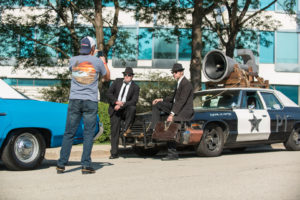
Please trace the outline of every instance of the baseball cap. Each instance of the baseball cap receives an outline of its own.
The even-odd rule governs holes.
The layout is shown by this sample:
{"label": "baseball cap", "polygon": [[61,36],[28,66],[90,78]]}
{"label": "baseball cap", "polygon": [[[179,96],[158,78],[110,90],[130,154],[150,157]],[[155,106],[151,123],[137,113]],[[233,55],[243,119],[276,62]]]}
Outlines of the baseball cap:
{"label": "baseball cap", "polygon": [[85,37],[81,40],[81,44],[79,52],[81,53],[79,54],[89,54],[91,51],[92,47],[96,45],[96,43],[94,39],[89,36],[86,37]]}

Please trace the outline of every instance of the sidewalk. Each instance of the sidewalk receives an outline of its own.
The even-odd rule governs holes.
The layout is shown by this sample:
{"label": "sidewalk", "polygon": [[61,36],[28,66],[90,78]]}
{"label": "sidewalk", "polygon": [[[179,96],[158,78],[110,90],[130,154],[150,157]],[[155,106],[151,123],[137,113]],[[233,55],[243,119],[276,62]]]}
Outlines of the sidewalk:
{"label": "sidewalk", "polygon": [[[106,144],[102,145],[96,144],[97,145],[93,145],[92,154],[92,158],[95,157],[99,158],[100,157],[109,157],[110,153],[110,144]],[[61,147],[56,147],[58,148],[47,148],[46,151],[45,158],[49,160],[55,160],[59,159],[59,155]],[[81,158],[82,150],[83,146],[81,145],[74,145],[72,148],[70,158]]]}
{"label": "sidewalk", "polygon": [[[110,144],[94,144],[93,147],[91,157],[94,158],[108,158],[110,155],[110,148],[111,148]],[[47,148],[46,151],[45,158],[49,160],[55,160],[59,159],[59,155],[61,147],[56,147],[58,148]],[[267,145],[263,145],[251,147],[248,147],[247,149],[248,153],[250,151],[262,149],[267,149],[265,150],[272,149],[285,149],[282,143],[276,143],[278,144],[273,144],[268,147]],[[75,158],[76,159],[80,159],[81,157],[83,145],[74,145],[72,148],[70,158],[71,159]],[[119,146],[119,149],[120,153],[125,154],[134,154],[130,146],[127,146],[127,148],[122,147],[124,146]]]}

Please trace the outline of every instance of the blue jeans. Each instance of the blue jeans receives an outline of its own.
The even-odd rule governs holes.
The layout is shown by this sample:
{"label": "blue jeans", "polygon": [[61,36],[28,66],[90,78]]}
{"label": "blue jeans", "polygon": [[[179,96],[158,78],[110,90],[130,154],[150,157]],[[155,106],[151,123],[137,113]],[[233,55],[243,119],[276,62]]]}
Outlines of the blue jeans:
{"label": "blue jeans", "polygon": [[88,100],[84,100],[70,99],[68,107],[68,112],[67,116],[66,127],[64,135],[61,149],[60,154],[60,159],[58,160],[57,165],[62,167],[66,165],[68,162],[71,150],[73,144],[73,140],[81,120],[83,118],[84,127],[83,138],[83,151],[81,161],[81,165],[84,167],[91,167],[91,153],[93,145],[93,138],[95,134],[97,119],[98,103],[93,101]]}

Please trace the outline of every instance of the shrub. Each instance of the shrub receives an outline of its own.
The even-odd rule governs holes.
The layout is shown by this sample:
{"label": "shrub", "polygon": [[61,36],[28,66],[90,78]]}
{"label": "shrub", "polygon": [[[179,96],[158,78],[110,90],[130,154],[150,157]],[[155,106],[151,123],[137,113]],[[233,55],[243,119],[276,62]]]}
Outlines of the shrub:
{"label": "shrub", "polygon": [[167,75],[166,73],[159,73],[155,72],[157,73],[152,73],[145,75],[138,74],[135,76],[140,77],[144,80],[148,80],[149,81],[145,82],[139,84],[140,88],[140,92],[139,99],[137,106],[137,113],[151,111],[152,101],[157,98],[163,98],[172,94],[176,85],[176,83],[172,77]]}
{"label": "shrub", "polygon": [[102,122],[104,129],[104,133],[97,139],[96,143],[99,143],[109,141],[110,131],[110,117],[108,113],[108,110],[109,104],[103,102],[99,102],[98,105],[98,114],[101,122]]}

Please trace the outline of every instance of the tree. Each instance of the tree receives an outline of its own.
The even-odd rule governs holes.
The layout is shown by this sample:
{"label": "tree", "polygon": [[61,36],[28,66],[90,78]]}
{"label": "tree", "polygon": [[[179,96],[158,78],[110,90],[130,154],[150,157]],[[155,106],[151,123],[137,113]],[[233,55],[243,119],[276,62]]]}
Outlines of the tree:
{"label": "tree", "polygon": [[[219,1],[207,0],[188,0],[184,1],[172,0],[168,1],[154,0],[140,0],[142,1],[127,0],[127,4],[133,4],[136,9],[132,9],[128,6],[127,10],[136,12],[135,16],[137,20],[146,22],[150,23],[154,15],[156,20],[154,23],[154,29],[162,27],[164,25],[173,25],[173,30],[172,34],[181,37],[185,34],[190,34],[187,32],[184,33],[178,30],[180,27],[189,28],[192,30],[191,35],[187,36],[192,38],[191,49],[192,47],[192,52],[190,66],[191,81],[194,87],[194,91],[200,90],[202,81],[201,76],[202,57],[203,43],[202,33],[204,28],[204,17],[212,12],[214,8],[218,6]],[[192,15],[192,21],[187,20],[187,15]]]}
{"label": "tree", "polygon": [[[221,4],[217,8],[213,10],[212,17],[205,16],[205,21],[213,32],[217,33],[219,39],[222,47],[224,47],[226,51],[226,55],[230,57],[234,57],[234,50],[237,48],[252,48],[243,40],[240,39],[243,37],[247,40],[257,40],[258,36],[258,32],[254,30],[263,30],[274,31],[280,26],[280,22],[272,17],[271,15],[262,12],[265,11],[277,2],[277,0],[270,1],[266,6],[260,6],[261,1],[257,0],[245,0],[241,1],[237,0],[227,1],[223,0]],[[286,0],[282,6],[285,12],[289,14],[294,14],[293,8],[296,4],[296,0]],[[249,14],[249,9],[253,10]],[[240,34],[240,37],[237,36]]]}
{"label": "tree", "polygon": [[[220,42],[219,48],[226,48],[226,55],[233,57],[234,48],[249,48],[251,44],[246,44],[244,40],[252,40],[257,39],[258,35],[257,30],[267,30],[271,31],[275,30],[280,26],[279,22],[263,12],[276,3],[278,0],[269,1],[266,6],[260,7],[260,0],[254,0],[178,0],[163,1],[159,0],[142,0],[140,1],[128,0],[129,3],[134,4],[136,8],[135,13],[136,19],[140,21],[149,22],[155,17],[154,28],[158,28],[164,25],[173,25],[173,34],[181,37],[183,33],[179,31],[179,27],[191,29],[191,46],[192,52],[190,66],[191,81],[196,91],[201,89],[201,84],[202,80],[201,76],[202,58],[206,50],[203,38],[207,37],[205,41],[213,43],[219,40]],[[293,14],[293,8],[296,4],[295,0],[285,0],[282,6],[285,12]],[[208,29],[212,33],[209,37],[205,36],[202,32]],[[269,40],[263,38],[265,45],[271,44]],[[190,22],[186,17],[192,15],[192,19]],[[248,12],[250,8],[255,12]],[[226,13],[229,16],[225,17]],[[216,32],[216,37],[213,36]]]}
{"label": "tree", "polygon": [[[120,6],[118,0],[113,0],[114,7],[114,11],[112,15],[110,13],[105,15],[103,10],[105,6],[98,0],[91,1],[85,0],[41,0],[37,1],[31,0],[12,0],[8,1],[0,0],[2,15],[0,29],[0,36],[2,40],[0,44],[1,49],[0,54],[1,59],[0,62],[4,65],[13,65],[17,68],[24,68],[29,70],[34,73],[46,71],[51,75],[55,75],[59,78],[63,72],[57,70],[53,67],[49,68],[42,68],[39,66],[53,66],[58,67],[67,66],[67,60],[74,55],[78,55],[80,46],[80,39],[86,35],[91,35],[96,37],[97,43],[97,47],[104,52],[105,57],[107,57],[115,43],[118,33],[118,22]],[[108,3],[108,0],[103,0],[104,3]],[[101,80],[99,87],[101,87]]]}

